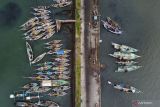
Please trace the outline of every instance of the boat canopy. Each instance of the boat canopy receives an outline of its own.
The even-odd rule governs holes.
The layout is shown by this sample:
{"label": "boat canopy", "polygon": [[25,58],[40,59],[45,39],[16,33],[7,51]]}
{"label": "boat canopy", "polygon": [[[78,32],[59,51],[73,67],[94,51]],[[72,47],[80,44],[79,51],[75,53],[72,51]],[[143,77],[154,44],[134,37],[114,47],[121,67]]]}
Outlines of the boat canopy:
{"label": "boat canopy", "polygon": [[48,85],[48,87],[52,86],[52,81],[50,80],[43,80],[41,84],[41,86],[47,87]]}

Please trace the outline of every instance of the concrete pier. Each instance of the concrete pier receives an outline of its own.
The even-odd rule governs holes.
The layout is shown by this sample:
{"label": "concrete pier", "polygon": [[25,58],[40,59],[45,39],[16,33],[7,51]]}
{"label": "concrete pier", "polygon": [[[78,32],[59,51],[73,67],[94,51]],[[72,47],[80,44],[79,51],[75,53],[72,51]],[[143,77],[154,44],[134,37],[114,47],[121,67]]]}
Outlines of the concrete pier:
{"label": "concrete pier", "polygon": [[101,107],[101,90],[100,75],[100,71],[99,52],[99,48],[100,30],[100,24],[99,5],[99,1],[97,0],[81,0],[81,4],[83,4],[81,8],[81,17],[82,21],[81,28],[82,26],[81,33],[81,46],[82,54],[81,58],[82,64],[83,69],[81,69],[81,98],[82,102],[81,103],[81,107]]}

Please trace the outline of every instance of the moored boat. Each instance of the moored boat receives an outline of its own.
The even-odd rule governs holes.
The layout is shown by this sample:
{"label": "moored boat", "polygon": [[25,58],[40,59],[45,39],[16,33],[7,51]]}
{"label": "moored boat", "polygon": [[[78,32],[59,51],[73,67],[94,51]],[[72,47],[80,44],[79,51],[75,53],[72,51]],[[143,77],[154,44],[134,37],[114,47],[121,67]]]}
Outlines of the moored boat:
{"label": "moored boat", "polygon": [[124,52],[130,53],[133,52],[137,52],[138,50],[134,48],[124,45],[122,45],[115,43],[112,42],[112,44],[114,48]]}
{"label": "moored boat", "polygon": [[53,91],[55,92],[51,92],[47,95],[52,96],[63,96],[67,94],[66,92],[62,91]]}
{"label": "moored boat", "polygon": [[118,70],[114,71],[117,72],[129,72],[134,71],[142,67],[142,66],[131,65],[129,66],[120,66],[119,65]]}
{"label": "moored boat", "polygon": [[141,57],[132,53],[119,52],[115,52],[112,54],[108,54],[111,56],[121,60],[131,60]]}
{"label": "moored boat", "polygon": [[27,53],[29,61],[29,62],[33,61],[33,52],[31,47],[29,43],[27,41],[26,43]]}
{"label": "moored boat", "polygon": [[42,86],[45,87],[53,87],[58,86],[65,85],[69,84],[69,81],[63,80],[59,80],[61,79],[57,80],[43,80],[41,83]]}
{"label": "moored boat", "polygon": [[128,93],[142,93],[142,92],[134,87],[127,85],[123,83],[117,84],[118,83],[113,83],[109,81],[107,81],[107,84],[111,85],[112,87],[118,90]]}
{"label": "moored boat", "polygon": [[120,65],[132,65],[138,63],[134,61],[117,61],[116,63]]}
{"label": "moored boat", "polygon": [[48,45],[57,44],[61,42],[63,40],[53,40],[51,41],[43,44]]}
{"label": "moored boat", "polygon": [[112,18],[108,17],[107,17],[106,21],[102,20],[101,20],[103,24],[104,28],[111,32],[115,34],[119,34],[118,35],[122,34],[122,31],[120,27],[117,23],[110,19]]}
{"label": "moored boat", "polygon": [[31,62],[33,64],[38,62],[44,58],[44,57],[47,53],[45,51],[44,53],[40,55],[36,58],[34,58],[36,59]]}

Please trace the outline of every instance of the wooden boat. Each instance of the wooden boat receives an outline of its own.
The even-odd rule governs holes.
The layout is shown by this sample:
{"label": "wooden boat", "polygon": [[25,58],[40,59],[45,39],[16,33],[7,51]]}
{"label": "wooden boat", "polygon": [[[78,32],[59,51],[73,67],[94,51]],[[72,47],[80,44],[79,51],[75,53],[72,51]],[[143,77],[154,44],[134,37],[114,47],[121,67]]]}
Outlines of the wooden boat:
{"label": "wooden boat", "polygon": [[29,62],[33,61],[33,52],[31,47],[29,43],[27,41],[26,44],[27,53],[29,61]]}
{"label": "wooden boat", "polygon": [[38,83],[30,83],[25,85],[21,88],[28,89],[29,89],[29,88],[38,86]]}
{"label": "wooden boat", "polygon": [[43,71],[35,73],[38,75],[49,75],[47,76],[54,75],[58,75],[63,74],[67,75],[70,74],[70,71],[62,71],[64,72],[56,71]]}
{"label": "wooden boat", "polygon": [[51,65],[55,65],[57,63],[50,61],[42,63],[40,63],[32,66],[40,67],[43,67]]}
{"label": "wooden boat", "polygon": [[62,65],[62,67],[60,66],[58,67],[52,67],[51,70],[62,71],[64,71],[68,69],[67,67],[63,67]]}
{"label": "wooden boat", "polygon": [[34,58],[36,59],[31,62],[33,64],[38,62],[44,58],[44,57],[47,53],[46,52],[40,55],[36,58]]}
{"label": "wooden boat", "polygon": [[55,52],[56,51],[51,51],[47,52],[47,54],[51,54],[60,55],[64,55],[69,53],[70,51],[71,53],[71,50],[61,49],[63,50],[59,50]]}
{"label": "wooden boat", "polygon": [[51,58],[54,60],[60,62],[68,62],[70,60],[66,58],[61,57],[63,58]]}
{"label": "wooden boat", "polygon": [[10,94],[10,98],[13,99],[15,99],[15,101],[30,101],[36,99],[38,99],[44,96],[39,95],[39,93],[33,93],[35,94],[29,93],[28,93],[25,91],[16,91],[18,92],[14,92],[14,94]]}
{"label": "wooden boat", "polygon": [[69,81],[58,79],[60,80],[42,80],[41,82],[41,86],[44,87],[53,87],[57,86],[68,85],[69,83]]}
{"label": "wooden boat", "polygon": [[51,75],[50,78],[53,79],[64,79],[65,80],[70,79],[70,76],[64,74],[60,74],[58,75]]}
{"label": "wooden boat", "polygon": [[27,26],[34,22],[40,20],[36,17],[32,18],[22,25],[20,26],[23,27]]}
{"label": "wooden boat", "polygon": [[50,93],[47,95],[52,96],[63,96],[67,94],[66,92],[62,91],[63,92],[55,91]]}
{"label": "wooden boat", "polygon": [[46,12],[51,13],[51,11],[43,8],[32,8],[34,11],[39,12]]}
{"label": "wooden boat", "polygon": [[50,78],[48,76],[44,75],[38,75],[34,74],[34,75],[27,77],[23,77],[26,78],[34,80],[40,80],[38,81],[45,80],[49,80]]}
{"label": "wooden boat", "polygon": [[51,90],[56,91],[64,91],[70,89],[72,87],[65,85],[67,86],[61,86],[55,87]]}
{"label": "wooden boat", "polygon": [[51,49],[58,48],[64,45],[62,44],[55,44],[51,45],[44,48]]}
{"label": "wooden boat", "polygon": [[66,1],[62,0],[64,1],[60,0],[58,2],[51,5],[51,7],[54,7],[59,8],[68,6],[72,4],[72,1]]}
{"label": "wooden boat", "polygon": [[39,71],[45,71],[51,69],[53,67],[51,65],[47,65],[49,66],[40,67],[35,70]]}
{"label": "wooden boat", "polygon": [[46,101],[40,101],[34,104],[37,105],[37,107],[60,107],[57,103],[53,101],[48,100]]}
{"label": "wooden boat", "polygon": [[16,107],[37,107],[33,105],[35,104],[34,103],[22,101],[16,101],[15,103]]}
{"label": "wooden boat", "polygon": [[51,41],[43,44],[47,45],[51,45],[60,43],[62,40],[53,40]]}
{"label": "wooden boat", "polygon": [[115,34],[119,34],[118,35],[122,34],[121,28],[120,27],[117,23],[110,19],[112,18],[108,17],[107,17],[106,21],[102,20],[101,20],[103,24],[104,28],[105,28],[109,31]]}
{"label": "wooden boat", "polygon": [[49,91],[50,90],[52,89],[48,87],[44,87],[36,86],[37,87],[32,87],[29,89],[25,91],[28,93],[44,93]]}
{"label": "wooden boat", "polygon": [[43,40],[48,39],[51,37],[52,37],[53,34],[55,34],[55,31],[51,31],[53,32],[50,32],[45,36],[41,39]]}

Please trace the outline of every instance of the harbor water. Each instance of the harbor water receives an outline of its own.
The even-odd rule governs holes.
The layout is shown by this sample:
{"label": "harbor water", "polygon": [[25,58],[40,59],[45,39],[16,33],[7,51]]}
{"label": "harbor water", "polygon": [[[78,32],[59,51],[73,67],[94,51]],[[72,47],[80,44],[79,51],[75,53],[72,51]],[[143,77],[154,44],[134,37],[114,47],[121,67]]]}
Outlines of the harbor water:
{"label": "harbor water", "polygon": [[[23,38],[23,32],[19,30],[19,26],[21,25],[31,18],[33,16],[29,13],[31,12],[31,7],[37,6],[39,5],[50,4],[52,0],[47,1],[45,0],[0,0],[1,1],[0,8],[0,38],[1,36],[0,43],[1,43],[0,48],[1,52],[0,53],[0,101],[0,107],[15,107],[14,104],[14,100],[9,98],[9,95],[15,91],[21,90],[21,87],[30,82],[29,80],[22,78],[25,76],[29,76],[35,71],[30,67],[26,51],[25,40],[21,38]],[[60,32],[55,34],[51,39],[43,41],[42,40],[33,42],[30,42],[34,52],[34,56],[37,56],[47,51],[44,47],[43,43],[50,41],[54,39],[61,39],[63,44],[63,48],[66,49],[72,49],[73,44],[72,43],[73,39],[70,32],[73,28],[68,25],[63,25],[61,30]],[[62,97],[55,97],[50,100],[52,100],[58,103],[62,107],[71,107],[71,90],[69,90],[67,95]],[[69,15],[64,12],[62,14],[58,14],[63,10],[59,9],[58,8],[56,12],[53,8],[52,12],[53,14],[53,18],[64,19],[70,18],[71,20],[71,15]],[[57,11],[57,15],[55,17],[54,15]],[[40,62],[46,61],[45,59]]]}
{"label": "harbor water", "polygon": [[[100,6],[101,10],[101,18],[104,19],[108,16],[110,17],[120,24],[121,28],[122,26],[123,34],[121,35],[116,35],[109,32],[101,25],[101,38],[103,41],[100,46],[100,55],[102,64],[107,66],[101,70],[101,90],[102,94],[101,99],[102,103],[102,107],[159,107],[160,103],[160,91],[159,87],[160,83],[160,56],[159,51],[160,53],[160,46],[159,48],[160,42],[160,16],[159,12],[160,8],[160,0],[147,0],[149,1],[143,0],[101,0]],[[116,60],[107,54],[112,53],[115,51],[111,45],[111,42],[119,43],[120,44],[124,44],[135,48],[140,51],[136,53],[142,57],[136,60],[140,66],[144,66],[143,67],[135,71],[128,73],[117,73],[113,72],[117,69],[117,64],[114,64]],[[128,94],[118,91],[107,85],[107,80],[115,82],[123,82],[127,84],[135,87],[144,92],[140,94]],[[153,102],[158,101],[159,105],[154,104],[148,105],[147,104],[137,105],[136,106],[133,104],[135,100],[138,101],[148,101]]]}

